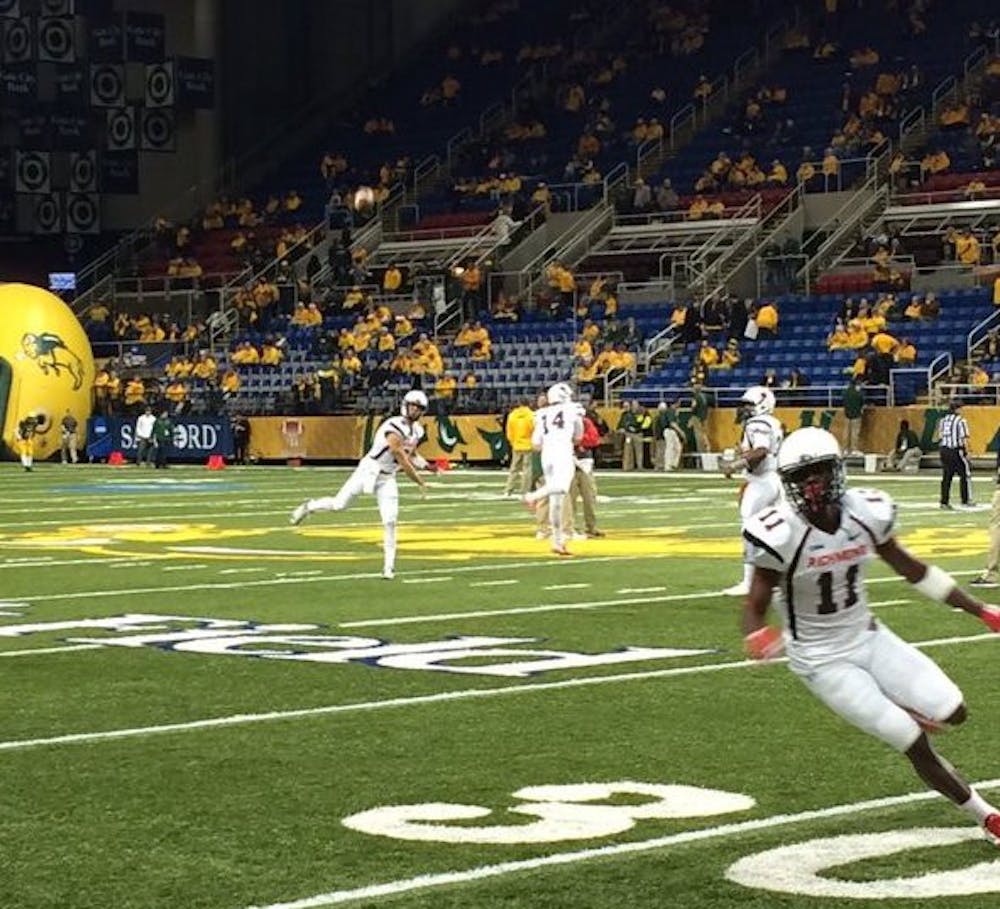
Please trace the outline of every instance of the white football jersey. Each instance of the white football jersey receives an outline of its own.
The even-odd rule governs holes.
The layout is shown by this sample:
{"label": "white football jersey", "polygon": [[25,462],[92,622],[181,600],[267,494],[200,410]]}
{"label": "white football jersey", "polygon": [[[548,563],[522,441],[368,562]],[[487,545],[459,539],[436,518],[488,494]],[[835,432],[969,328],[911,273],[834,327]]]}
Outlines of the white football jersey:
{"label": "white football jersey", "polygon": [[783,431],[780,423],[773,415],[765,414],[758,416],[752,416],[746,421],[741,441],[741,451],[745,453],[757,448],[767,448],[768,454],[752,469],[748,467],[746,471],[746,476],[759,476],[775,472],[777,468],[777,456],[783,437]]}
{"label": "white football jersey", "polygon": [[579,403],[569,402],[561,404],[549,405],[540,409],[535,412],[532,439],[533,446],[540,449],[543,456],[557,456],[563,453],[569,458],[573,457],[573,439],[580,437],[583,431],[583,408]]}
{"label": "white football jersey", "polygon": [[752,564],[781,573],[779,588],[787,652],[793,665],[807,666],[842,657],[853,649],[872,622],[864,585],[864,565],[876,556],[876,548],[894,535],[896,510],[892,499],[882,491],[869,489],[850,489],[842,498],[840,527],[830,535],[804,519],[789,502],[782,502],[758,512],[746,522],[743,534],[750,548]]}
{"label": "white football jersey", "polygon": [[425,431],[421,423],[411,423],[401,415],[389,418],[380,425],[374,434],[371,447],[365,457],[378,464],[379,468],[382,472],[397,472],[398,464],[389,446],[388,439],[388,433],[396,433],[401,437],[404,448],[408,454],[412,455],[425,436]]}

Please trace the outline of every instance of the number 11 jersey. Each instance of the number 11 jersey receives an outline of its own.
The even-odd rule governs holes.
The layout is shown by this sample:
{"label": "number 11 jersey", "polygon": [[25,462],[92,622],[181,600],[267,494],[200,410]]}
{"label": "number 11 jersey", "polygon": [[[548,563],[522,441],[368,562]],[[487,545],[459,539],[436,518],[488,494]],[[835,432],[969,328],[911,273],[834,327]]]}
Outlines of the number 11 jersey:
{"label": "number 11 jersey", "polygon": [[896,508],[890,497],[879,490],[851,489],[841,499],[841,521],[837,530],[829,534],[810,523],[786,501],[756,513],[744,525],[744,537],[750,547],[752,564],[780,573],[779,590],[787,651],[792,667],[802,669],[846,656],[860,641],[873,622],[864,586],[864,565],[876,556],[876,547],[890,539],[894,533]]}

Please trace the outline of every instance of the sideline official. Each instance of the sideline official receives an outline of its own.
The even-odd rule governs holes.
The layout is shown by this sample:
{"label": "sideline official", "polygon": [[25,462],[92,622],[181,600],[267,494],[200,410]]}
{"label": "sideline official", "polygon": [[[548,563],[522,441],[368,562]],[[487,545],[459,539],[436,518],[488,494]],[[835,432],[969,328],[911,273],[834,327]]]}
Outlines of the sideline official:
{"label": "sideline official", "polygon": [[967,452],[969,433],[968,423],[961,414],[961,401],[953,399],[949,403],[949,413],[942,418],[940,425],[940,436],[939,449],[943,474],[941,483],[940,508],[944,510],[954,510],[949,500],[953,476],[959,476],[961,502],[965,506],[973,504],[970,497],[971,470]]}

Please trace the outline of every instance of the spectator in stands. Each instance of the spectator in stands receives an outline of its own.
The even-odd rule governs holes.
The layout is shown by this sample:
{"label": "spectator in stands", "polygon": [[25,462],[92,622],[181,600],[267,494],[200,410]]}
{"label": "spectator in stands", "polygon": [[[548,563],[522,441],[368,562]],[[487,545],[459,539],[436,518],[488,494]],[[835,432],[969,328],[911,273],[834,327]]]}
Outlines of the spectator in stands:
{"label": "spectator in stands", "polygon": [[176,414],[184,414],[189,410],[188,389],[186,384],[178,379],[174,379],[167,387],[165,391],[165,396],[170,405],[172,412]]}
{"label": "spectator in stands", "polygon": [[739,348],[739,341],[735,338],[730,338],[728,341],[717,368],[730,369],[737,367],[743,358]]}
{"label": "spectator in stands", "polygon": [[853,346],[850,342],[850,337],[847,329],[842,319],[838,318],[833,329],[827,338],[827,342],[828,350],[832,351],[843,349],[848,349]]}
{"label": "spectator in stands", "polygon": [[764,387],[769,388],[776,388],[780,387],[780,381],[776,369],[770,367],[765,369],[765,371],[759,384]]}
{"label": "spectator in stands", "polygon": [[478,265],[471,261],[459,273],[462,289],[462,311],[468,317],[476,316],[482,307],[481,299],[482,293],[482,275]]}
{"label": "spectator in stands", "polygon": [[400,291],[402,284],[402,273],[396,263],[392,262],[388,266],[384,272],[382,285],[384,293],[391,294],[395,294]]}
{"label": "spectator in stands", "polygon": [[719,361],[719,356],[718,352],[710,343],[708,339],[703,339],[697,355],[697,362],[707,369],[715,367]]}
{"label": "spectator in stands", "polygon": [[923,453],[919,445],[919,440],[915,432],[911,431],[909,422],[904,419],[900,421],[899,428],[892,450],[887,454],[886,459],[881,469],[885,471],[901,472],[918,469]]}
{"label": "spectator in stands", "polygon": [[903,338],[897,347],[894,352],[894,359],[896,364],[903,367],[914,365],[917,353],[915,346],[909,338]]}
{"label": "spectator in stands", "polygon": [[661,211],[671,211],[677,208],[679,204],[679,198],[669,178],[664,178],[661,184],[656,191],[656,202],[657,208]]}
{"label": "spectator in stands", "polygon": [[765,301],[759,308],[756,315],[756,320],[758,331],[758,336],[763,338],[776,337],[778,333],[779,315],[777,304],[772,301]]}
{"label": "spectator in stands", "polygon": [[134,415],[142,412],[146,405],[146,389],[142,379],[137,376],[132,376],[127,381],[124,392],[124,403],[127,413]]}
{"label": "spectator in stands", "polygon": [[955,239],[955,246],[956,256],[959,262],[964,265],[977,265],[980,263],[981,251],[979,242],[969,227],[964,227]]}
{"label": "spectator in stands", "polygon": [[634,183],[632,203],[632,210],[637,213],[642,213],[647,211],[652,207],[653,197],[651,188],[641,177],[637,177]]}
{"label": "spectator in stands", "polygon": [[920,177],[921,181],[925,180],[928,176],[932,176],[944,172],[950,168],[951,162],[949,155],[945,150],[940,148],[934,151],[930,151],[921,159],[920,166]]}
{"label": "spectator in stands", "polygon": [[225,400],[236,394],[242,384],[240,377],[231,367],[223,374],[220,385]]}
{"label": "spectator in stands", "polygon": [[284,358],[284,354],[279,343],[268,337],[264,342],[261,351],[260,364],[266,366],[276,366],[280,365]]}
{"label": "spectator in stands", "polygon": [[807,375],[798,368],[793,368],[790,372],[788,378],[782,383],[782,387],[794,389],[809,387],[810,383]]}

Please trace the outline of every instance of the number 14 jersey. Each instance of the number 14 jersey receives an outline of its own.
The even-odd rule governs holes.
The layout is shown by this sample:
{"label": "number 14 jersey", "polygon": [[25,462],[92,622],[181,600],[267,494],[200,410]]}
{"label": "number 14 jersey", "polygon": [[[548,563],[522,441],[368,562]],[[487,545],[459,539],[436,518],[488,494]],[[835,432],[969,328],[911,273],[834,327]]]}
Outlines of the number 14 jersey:
{"label": "number 14 jersey", "polygon": [[894,534],[896,508],[890,497],[879,490],[850,489],[841,500],[841,522],[836,531],[829,534],[805,520],[789,503],[783,502],[754,514],[745,525],[744,532],[754,565],[780,573],[779,589],[787,652],[793,667],[804,668],[846,656],[860,641],[872,622],[864,585],[864,565],[876,556],[876,547],[890,539]]}

